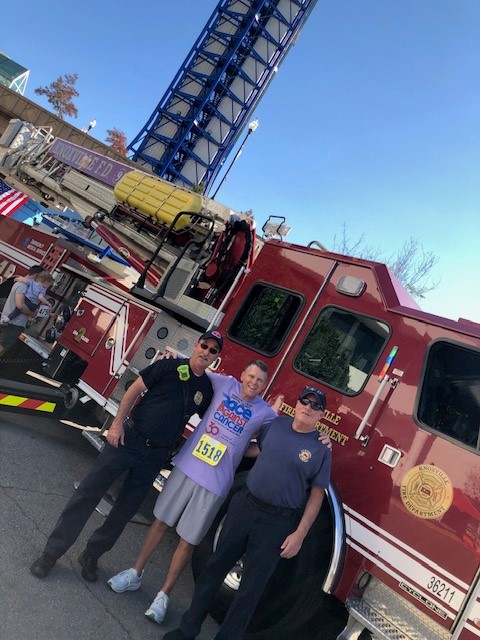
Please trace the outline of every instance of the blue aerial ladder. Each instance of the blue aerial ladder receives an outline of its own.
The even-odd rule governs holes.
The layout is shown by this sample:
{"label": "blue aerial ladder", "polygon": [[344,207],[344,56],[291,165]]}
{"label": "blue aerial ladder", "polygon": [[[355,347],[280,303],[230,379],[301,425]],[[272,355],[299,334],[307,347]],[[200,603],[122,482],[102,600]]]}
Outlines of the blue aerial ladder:
{"label": "blue aerial ladder", "polygon": [[151,117],[129,146],[134,161],[144,168],[176,184],[187,187],[202,184],[204,193],[208,192],[222,166],[289,49],[316,3],[316,0],[220,0],[195,44]]}

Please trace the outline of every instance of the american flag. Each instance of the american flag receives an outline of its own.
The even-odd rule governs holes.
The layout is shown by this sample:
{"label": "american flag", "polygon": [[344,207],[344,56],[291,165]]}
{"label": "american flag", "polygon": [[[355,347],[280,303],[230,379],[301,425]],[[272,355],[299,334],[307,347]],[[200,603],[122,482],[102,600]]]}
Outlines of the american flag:
{"label": "american flag", "polygon": [[15,189],[0,179],[0,215],[9,217],[23,205],[28,201],[29,197],[23,193]]}

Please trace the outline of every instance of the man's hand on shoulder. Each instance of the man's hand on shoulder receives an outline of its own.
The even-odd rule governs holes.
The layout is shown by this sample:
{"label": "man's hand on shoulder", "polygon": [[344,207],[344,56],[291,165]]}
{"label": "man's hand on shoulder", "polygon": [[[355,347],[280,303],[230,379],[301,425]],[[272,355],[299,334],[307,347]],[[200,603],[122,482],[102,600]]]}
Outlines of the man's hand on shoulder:
{"label": "man's hand on shoulder", "polygon": [[278,414],[282,405],[284,401],[284,396],[285,395],[281,394],[273,398],[269,397],[267,401],[269,405],[272,409],[274,411]]}
{"label": "man's hand on shoulder", "polygon": [[124,445],[124,432],[123,421],[117,420],[114,419],[110,427],[106,438],[108,443],[113,447],[118,448],[119,444]]}
{"label": "man's hand on shoulder", "polygon": [[319,433],[319,435],[318,440],[327,447],[331,452],[332,449],[332,443],[330,438],[327,434],[323,433]]}
{"label": "man's hand on shoulder", "polygon": [[181,358],[183,357],[176,353],[175,353],[169,350],[165,350],[162,354],[158,356],[156,360],[182,359]]}

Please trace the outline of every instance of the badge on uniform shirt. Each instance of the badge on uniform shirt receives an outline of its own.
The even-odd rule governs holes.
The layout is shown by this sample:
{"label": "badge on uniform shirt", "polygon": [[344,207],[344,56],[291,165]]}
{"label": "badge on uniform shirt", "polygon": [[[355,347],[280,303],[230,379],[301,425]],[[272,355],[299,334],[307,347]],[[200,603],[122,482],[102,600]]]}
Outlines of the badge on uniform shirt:
{"label": "badge on uniform shirt", "polygon": [[201,391],[197,391],[194,396],[194,403],[198,406],[202,403],[203,399],[203,395]]}
{"label": "badge on uniform shirt", "polygon": [[312,453],[308,450],[303,449],[299,454],[300,461],[307,462],[311,459],[312,455]]}
{"label": "badge on uniform shirt", "polygon": [[188,364],[178,365],[177,370],[179,375],[179,379],[182,381],[188,381],[190,377],[189,368]]}

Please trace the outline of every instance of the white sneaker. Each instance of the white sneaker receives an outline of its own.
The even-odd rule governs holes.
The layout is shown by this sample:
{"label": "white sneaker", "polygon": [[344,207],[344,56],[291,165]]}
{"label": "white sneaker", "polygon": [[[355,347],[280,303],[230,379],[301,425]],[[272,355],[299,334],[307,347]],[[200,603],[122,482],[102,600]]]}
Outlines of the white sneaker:
{"label": "white sneaker", "polygon": [[130,568],[119,573],[108,580],[107,583],[111,588],[113,590],[118,593],[122,593],[128,591],[135,591],[139,589],[142,583],[143,570],[139,576],[134,568]]}
{"label": "white sneaker", "polygon": [[160,591],[157,595],[152,603],[145,613],[145,616],[159,624],[163,622],[165,618],[168,606],[169,598],[164,592]]}

